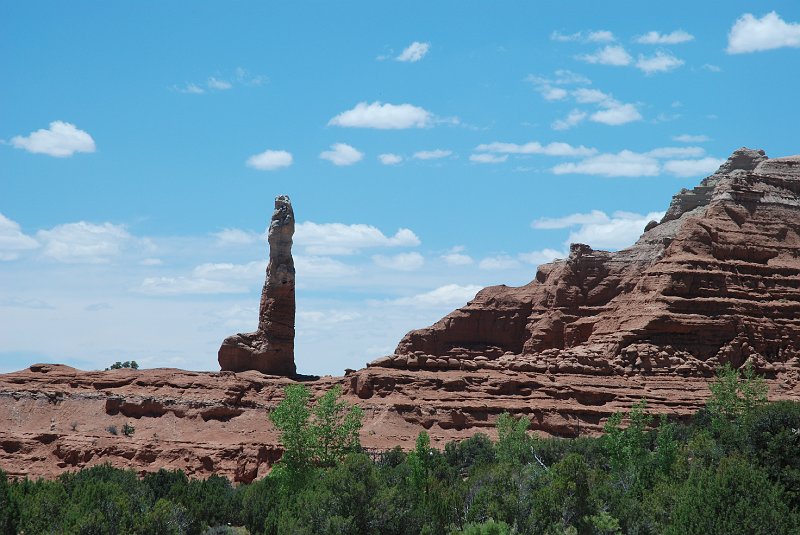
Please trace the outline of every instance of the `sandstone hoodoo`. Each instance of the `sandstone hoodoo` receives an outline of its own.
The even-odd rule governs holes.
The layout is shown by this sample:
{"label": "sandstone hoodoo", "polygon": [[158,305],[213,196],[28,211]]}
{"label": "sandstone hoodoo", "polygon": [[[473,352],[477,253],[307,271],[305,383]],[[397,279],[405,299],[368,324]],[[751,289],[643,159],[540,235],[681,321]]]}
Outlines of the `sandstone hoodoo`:
{"label": "sandstone hoodoo", "polygon": [[273,375],[292,376],[296,374],[294,355],[295,317],[296,310],[295,293],[295,269],[291,250],[295,224],[294,214],[289,197],[282,195],[275,198],[275,208],[268,231],[269,259],[260,304],[258,329],[253,333],[240,333],[226,338],[219,349],[218,360],[222,370],[237,372],[254,370]]}
{"label": "sandstone hoodoo", "polygon": [[475,299],[428,328],[410,332],[400,342],[393,356],[375,361],[374,367],[479,369],[488,365],[523,371],[607,375],[677,374],[683,376],[710,376],[720,364],[740,365],[748,359],[769,376],[800,370],[800,157],[768,159],[762,150],[739,149],[713,174],[692,190],[679,191],[660,222],[651,222],[635,245],[618,252],[596,251],[585,245],[573,244],[568,258],[541,266],[532,282],[520,288],[497,286],[480,290]]}

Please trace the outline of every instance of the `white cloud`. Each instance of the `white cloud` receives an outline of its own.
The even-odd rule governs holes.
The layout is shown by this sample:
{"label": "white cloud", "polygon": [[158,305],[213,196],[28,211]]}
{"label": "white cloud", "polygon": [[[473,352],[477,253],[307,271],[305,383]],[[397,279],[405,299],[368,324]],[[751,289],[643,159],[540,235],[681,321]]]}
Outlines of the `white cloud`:
{"label": "white cloud", "polygon": [[388,303],[393,305],[416,306],[458,307],[464,305],[469,301],[473,299],[477,293],[483,287],[475,285],[469,285],[447,284],[430,291],[412,296],[396,299]]}
{"label": "white cloud", "polygon": [[576,102],[583,104],[588,103],[594,103],[598,104],[603,103],[616,102],[610,95],[596,89],[580,88],[579,89],[573,90],[571,94],[575,98]]}
{"label": "white cloud", "polygon": [[371,258],[377,266],[387,269],[403,271],[411,271],[421,268],[424,264],[424,257],[419,253],[413,251],[408,253],[400,253],[396,255],[389,256],[383,255],[375,255]]}
{"label": "white cloud", "polygon": [[426,42],[419,42],[415,41],[402,51],[396,58],[397,61],[404,62],[416,62],[422,59],[430,50],[430,43]]}
{"label": "white cloud", "polygon": [[434,149],[436,150],[420,151],[414,153],[413,158],[423,160],[427,160],[444,158],[452,155],[452,151],[448,150],[438,149]]}
{"label": "white cloud", "polygon": [[669,53],[658,51],[654,55],[648,57],[640,55],[635,66],[647,75],[660,72],[667,72],[675,69],[684,64],[684,61]]}
{"label": "white cloud", "polygon": [[550,39],[554,41],[563,42],[577,41],[582,39],[583,35],[582,31],[571,34],[564,34],[554,30],[551,34]]}
{"label": "white cloud", "polygon": [[587,41],[592,42],[612,42],[616,40],[615,36],[611,31],[603,30],[589,32],[587,36]]}
{"label": "white cloud", "polygon": [[383,153],[378,156],[379,161],[384,165],[395,165],[402,162],[403,158],[397,154],[389,153]]}
{"label": "white cloud", "polygon": [[643,118],[634,104],[615,103],[607,105],[607,108],[593,113],[589,116],[589,120],[600,123],[612,126],[622,125],[631,122],[642,120]]}
{"label": "white cloud", "polygon": [[453,266],[459,266],[470,265],[474,263],[474,260],[468,255],[458,252],[452,252],[441,256],[440,258],[448,265]]}
{"label": "white cloud", "polygon": [[581,123],[588,115],[587,113],[576,109],[572,109],[565,118],[554,121],[551,126],[554,130],[561,131],[566,130]]}
{"label": "white cloud", "polygon": [[229,246],[250,245],[264,239],[264,236],[254,232],[241,230],[242,229],[226,229],[212,234],[216,239],[216,245],[223,246]]}
{"label": "white cloud", "polygon": [[680,44],[694,40],[694,36],[691,34],[683,30],[676,30],[667,34],[662,34],[656,31],[650,31],[643,35],[639,36],[634,40],[638,43],[655,45],[658,44],[669,45]]}
{"label": "white cloud", "polygon": [[[589,213],[577,213],[558,218],[544,218],[536,220],[531,224],[534,229],[557,229],[578,227],[571,231],[565,245],[572,243],[585,243],[596,249],[618,250],[633,244],[642,233],[647,223],[652,220],[660,220],[665,212],[652,212],[644,215],[635,213],[618,211],[609,216],[605,212],[594,210]],[[564,254],[551,250],[552,254]]]}
{"label": "white cloud", "polygon": [[308,278],[338,278],[353,275],[358,272],[358,268],[326,256],[318,256],[294,255],[294,261],[298,279],[301,281]]}
{"label": "white cloud", "polygon": [[471,154],[469,158],[470,162],[485,164],[496,164],[506,162],[508,158],[508,154],[501,155],[497,155],[489,153],[482,153],[478,154]]}
{"label": "white cloud", "polygon": [[35,239],[23,233],[19,224],[0,213],[0,261],[5,261],[17,259],[22,251],[38,248],[40,245]]}
{"label": "white cloud", "polygon": [[553,249],[547,248],[542,250],[525,253],[520,253],[518,256],[520,260],[526,263],[538,266],[542,264],[548,263],[558,258],[563,258],[567,255],[564,252]]}
{"label": "white cloud", "polygon": [[571,162],[559,164],[552,168],[552,172],[557,175],[566,174],[579,174],[598,175],[612,177],[624,177],[657,176],[660,172],[659,162],[653,157],[627,150],[623,150],[616,154],[603,154],[585,159],[577,163]]}
{"label": "white cloud", "polygon": [[174,90],[180,93],[189,94],[201,94],[206,93],[204,89],[196,84],[192,83],[186,83],[183,87],[177,86],[173,86]]}
{"label": "white cloud", "polygon": [[292,154],[284,150],[265,150],[265,151],[249,157],[246,162],[246,165],[254,169],[270,171],[290,166],[293,162],[293,158]]}
{"label": "white cloud", "polygon": [[653,212],[643,215],[634,213],[617,211],[604,222],[586,224],[571,233],[568,238],[568,243],[583,243],[598,249],[617,250],[630,246],[639,238],[648,222],[652,220],[660,220],[665,212]]}
{"label": "white cloud", "polygon": [[230,82],[213,77],[210,77],[207,82],[207,86],[211,89],[218,90],[227,90],[232,88],[234,86]]}
{"label": "white cloud", "polygon": [[193,269],[192,274],[196,279],[225,280],[243,280],[256,281],[263,280],[266,268],[266,261],[253,261],[246,264],[222,263],[205,263],[197,266]]}
{"label": "white cloud", "polygon": [[582,55],[575,58],[588,63],[615,66],[626,66],[631,64],[633,60],[632,56],[621,45],[609,45],[598,50],[591,54]]}
{"label": "white cloud", "polygon": [[411,230],[404,228],[399,229],[394,236],[389,237],[385,235],[376,227],[364,224],[355,224],[329,223],[319,224],[312,222],[303,222],[297,224],[294,238],[296,245],[303,247],[307,255],[346,255],[355,254],[362,249],[378,247],[408,247],[417,246],[421,243],[418,237]]}
{"label": "white cloud", "polygon": [[710,72],[717,73],[721,72],[722,68],[716,65],[705,63],[701,68]]}
{"label": "white cloud", "polygon": [[559,87],[544,86],[540,88],[543,98],[550,101],[562,100],[568,96],[568,92],[564,89]]}
{"label": "white cloud", "polygon": [[86,132],[77,128],[74,124],[61,121],[54,121],[49,124],[49,129],[40,129],[26,136],[15,136],[9,142],[16,148],[20,148],[32,153],[40,153],[55,157],[68,157],[77,152],[88,153],[95,153],[96,147],[93,138]]}
{"label": "white cloud", "polygon": [[353,108],[337,115],[329,121],[327,125],[347,127],[383,129],[397,129],[422,128],[430,126],[433,122],[433,115],[425,109],[407,103],[397,105],[388,103],[384,104],[378,101],[370,104],[366,102],[360,102]]}
{"label": "white cloud", "polygon": [[158,296],[169,296],[199,294],[220,294],[243,293],[247,292],[247,288],[243,286],[232,285],[224,281],[201,279],[186,277],[153,277],[144,279],[138,289],[139,292],[147,295]]}
{"label": "white cloud", "polygon": [[710,157],[699,159],[695,159],[673,160],[665,162],[663,166],[664,171],[680,177],[705,176],[711,174],[717,170],[726,160]]}
{"label": "white cloud", "polygon": [[800,23],[786,23],[774,10],[759,19],[755,18],[751,13],[746,13],[735,22],[728,35],[727,54],[733,54],[748,53],[786,47],[800,47]]}
{"label": "white cloud", "polygon": [[700,143],[710,141],[709,137],[705,135],[697,135],[684,134],[675,136],[671,137],[675,141],[687,143]]}
{"label": "white cloud", "polygon": [[146,266],[158,266],[163,265],[163,261],[161,259],[157,258],[145,258],[138,262],[139,265]]}
{"label": "white cloud", "polygon": [[498,142],[494,142],[477,146],[475,150],[481,152],[489,152],[509,154],[539,154],[551,156],[589,156],[597,153],[597,149],[592,148],[588,148],[582,145],[575,147],[566,143],[560,142],[554,142],[544,145],[536,141],[532,141],[522,145],[512,143]]}
{"label": "white cloud", "polygon": [[524,79],[527,81],[537,86],[566,85],[590,85],[591,81],[589,78],[574,72],[564,69],[559,69],[554,72],[554,77],[543,77],[530,74]]}
{"label": "white cloud", "polygon": [[534,220],[531,224],[532,228],[537,229],[561,229],[581,225],[594,224],[607,222],[609,219],[605,212],[598,210],[594,210],[588,213],[576,213],[556,218],[541,218]]}
{"label": "white cloud", "polygon": [[497,255],[499,256],[487,257],[480,261],[478,267],[483,270],[504,270],[517,268],[521,265],[517,260],[510,256],[506,255]]}
{"label": "white cloud", "polygon": [[348,144],[340,143],[331,145],[331,150],[320,152],[320,159],[325,159],[338,166],[346,166],[354,164],[362,160],[364,156],[364,154]]}
{"label": "white cloud", "polygon": [[699,157],[705,155],[705,149],[701,147],[689,146],[687,147],[664,147],[653,149],[644,153],[644,155],[659,158],[693,157]]}
{"label": "white cloud", "polygon": [[110,261],[121,253],[126,244],[131,242],[135,239],[123,227],[109,223],[98,225],[82,221],[59,225],[49,230],[39,230],[36,235],[43,246],[42,254],[59,262],[74,263],[105,263]]}
{"label": "white cloud", "polygon": [[550,38],[555,41],[564,42],[576,41],[601,43],[612,42],[616,40],[615,36],[611,31],[605,30],[596,30],[598,31],[578,32],[571,34],[563,34],[557,31],[552,32]]}

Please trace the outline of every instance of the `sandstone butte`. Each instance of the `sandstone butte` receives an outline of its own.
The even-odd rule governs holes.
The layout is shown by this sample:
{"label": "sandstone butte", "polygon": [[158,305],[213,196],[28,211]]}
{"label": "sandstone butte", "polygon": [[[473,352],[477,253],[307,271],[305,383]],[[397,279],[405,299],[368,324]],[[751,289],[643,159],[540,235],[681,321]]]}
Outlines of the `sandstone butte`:
{"label": "sandstone butte", "polygon": [[[696,188],[676,194],[661,222],[651,222],[635,245],[618,252],[595,251],[584,245],[573,245],[568,258],[541,266],[530,284],[517,288],[498,286],[482,289],[473,300],[432,326],[406,334],[392,356],[380,358],[361,370],[305,382],[317,395],[339,383],[348,399],[366,411],[361,443],[371,448],[411,447],[419,430],[427,429],[436,445],[482,431],[491,435],[496,417],[504,411],[530,416],[534,431],[563,437],[599,432],[606,417],[645,397],[652,411],[684,418],[702,406],[708,394],[707,382],[720,362],[740,365],[749,359],[768,379],[771,397],[800,400],[800,157],[767,159],[762,151],[740,149]],[[244,483],[264,475],[280,454],[277,434],[268,421],[267,412],[279,402],[290,378],[265,375],[257,371],[209,373],[169,369],[80,371],[63,365],[38,365],[0,377],[0,467],[15,476],[54,476],[61,472],[106,462],[144,472],[178,467],[199,478],[217,472]],[[110,434],[108,427],[114,425],[120,432],[125,421],[136,427],[132,437]]]}

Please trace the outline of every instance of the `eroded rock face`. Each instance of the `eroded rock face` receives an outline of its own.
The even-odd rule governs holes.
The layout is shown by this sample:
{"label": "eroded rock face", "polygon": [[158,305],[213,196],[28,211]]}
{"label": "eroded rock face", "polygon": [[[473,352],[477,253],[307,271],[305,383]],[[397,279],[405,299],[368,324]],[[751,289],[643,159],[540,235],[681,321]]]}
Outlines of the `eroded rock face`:
{"label": "eroded rock face", "polygon": [[294,358],[295,314],[296,310],[295,293],[295,271],[291,248],[295,226],[294,213],[288,196],[278,196],[275,200],[275,208],[268,231],[269,259],[260,304],[258,330],[253,333],[240,333],[226,338],[219,349],[218,360],[222,370],[238,372],[254,370],[273,375],[291,376],[297,374]]}
{"label": "eroded rock face", "polygon": [[718,365],[728,362],[737,367],[749,359],[768,376],[800,368],[800,157],[767,159],[764,152],[742,148],[734,152],[718,171],[701,182],[695,189],[678,192],[660,223],[650,223],[636,245],[616,253],[596,251],[585,245],[573,244],[568,258],[541,266],[532,282],[520,288],[501,286],[482,289],[472,301],[428,328],[410,332],[401,341],[394,354],[373,364],[378,367],[414,368],[428,362],[454,359],[453,365],[468,369],[502,357],[508,366],[522,366],[535,371],[570,372],[607,375],[666,374],[709,376]]}

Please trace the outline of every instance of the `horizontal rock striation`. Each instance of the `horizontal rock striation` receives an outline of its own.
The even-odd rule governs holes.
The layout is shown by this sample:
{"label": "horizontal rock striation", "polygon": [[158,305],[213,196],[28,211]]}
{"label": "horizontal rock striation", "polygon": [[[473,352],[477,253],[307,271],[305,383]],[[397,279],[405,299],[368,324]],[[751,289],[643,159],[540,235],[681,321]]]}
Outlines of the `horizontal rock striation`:
{"label": "horizontal rock striation", "polygon": [[769,376],[800,370],[800,157],[767,159],[763,151],[739,149],[712,175],[695,188],[677,193],[660,223],[651,222],[635,245],[619,252],[596,251],[583,244],[572,244],[569,257],[540,267],[533,282],[518,288],[499,286],[482,289],[472,301],[430,327],[407,333],[392,356],[377,360],[371,366],[415,369],[421,361],[438,363],[443,359],[468,369],[505,356],[510,366],[523,366],[537,371],[574,372],[607,375],[663,374],[710,376],[718,365],[728,363],[738,367],[748,359]]}

